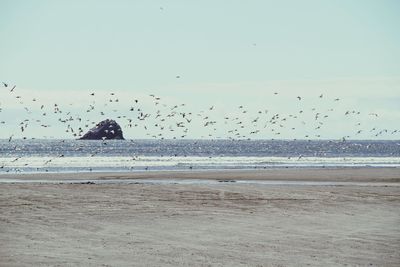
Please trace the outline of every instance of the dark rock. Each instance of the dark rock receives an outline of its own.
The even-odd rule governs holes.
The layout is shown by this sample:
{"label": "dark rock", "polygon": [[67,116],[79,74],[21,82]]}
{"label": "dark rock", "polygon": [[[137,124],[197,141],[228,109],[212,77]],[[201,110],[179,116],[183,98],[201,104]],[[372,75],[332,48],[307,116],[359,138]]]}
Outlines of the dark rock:
{"label": "dark rock", "polygon": [[116,121],[107,119],[107,120],[102,121],[95,126],[95,127],[91,129],[84,135],[79,139],[83,140],[102,140],[115,139],[124,140],[123,134],[122,130],[120,126]]}

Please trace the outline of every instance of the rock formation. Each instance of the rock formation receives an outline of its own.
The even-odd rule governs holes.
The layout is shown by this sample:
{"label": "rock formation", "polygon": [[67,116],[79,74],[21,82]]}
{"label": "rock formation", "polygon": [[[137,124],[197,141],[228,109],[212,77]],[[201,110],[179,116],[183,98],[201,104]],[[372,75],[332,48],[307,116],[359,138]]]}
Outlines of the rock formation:
{"label": "rock formation", "polygon": [[107,119],[106,120],[99,122],[95,127],[91,129],[84,135],[79,139],[84,140],[102,140],[115,139],[124,140],[123,134],[122,130],[120,126],[116,121]]}

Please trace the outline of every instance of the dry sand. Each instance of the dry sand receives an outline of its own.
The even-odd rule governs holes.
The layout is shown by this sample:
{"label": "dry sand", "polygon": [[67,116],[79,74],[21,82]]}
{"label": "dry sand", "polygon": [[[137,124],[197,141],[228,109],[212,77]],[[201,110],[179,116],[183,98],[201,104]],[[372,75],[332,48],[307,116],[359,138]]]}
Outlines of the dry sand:
{"label": "dry sand", "polygon": [[[0,176],[0,180],[18,178],[30,180],[39,179],[100,179],[153,178],[250,179],[370,182],[370,186],[301,186],[222,183],[210,185],[190,184],[48,184],[32,183],[0,184],[0,266],[347,266],[400,266],[400,170],[395,168],[389,169],[289,169],[261,171],[160,173],[110,174],[17,175]],[[387,186],[375,186],[374,182],[388,182]]]}

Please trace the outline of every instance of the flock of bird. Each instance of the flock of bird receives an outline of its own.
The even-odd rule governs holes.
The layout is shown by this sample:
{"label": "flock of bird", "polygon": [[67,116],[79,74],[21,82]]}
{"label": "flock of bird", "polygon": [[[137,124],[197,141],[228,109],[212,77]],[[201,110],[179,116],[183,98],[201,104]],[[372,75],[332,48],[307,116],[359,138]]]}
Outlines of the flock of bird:
{"label": "flock of bird", "polygon": [[[104,118],[115,119],[121,126],[125,135],[132,135],[154,139],[183,139],[188,138],[241,140],[246,139],[281,139],[286,137],[289,131],[299,140],[325,139],[324,130],[332,128],[329,122],[336,121],[343,122],[347,119],[353,127],[342,129],[348,133],[339,138],[344,141],[362,136],[367,136],[378,139],[384,139],[400,133],[398,129],[381,129],[377,126],[367,125],[362,118],[367,116],[369,122],[376,122],[380,117],[379,113],[372,112],[366,113],[355,109],[341,110],[336,104],[343,100],[336,98],[329,98],[322,94],[316,95],[313,100],[323,102],[323,108],[307,107],[302,96],[294,96],[293,100],[298,105],[288,104],[299,108],[294,112],[278,112],[272,108],[255,109],[251,106],[239,105],[231,110],[223,112],[215,105],[210,105],[204,109],[196,110],[185,103],[173,104],[154,94],[150,94],[144,99],[133,98],[129,99],[114,92],[109,92],[106,97],[95,92],[87,93],[86,98],[90,101],[76,108],[73,103],[65,104],[65,100],[61,103],[42,101],[38,97],[28,98],[19,93],[17,86],[3,82],[0,94],[7,94],[7,98],[0,97],[0,124],[3,130],[10,130],[8,140],[9,144],[15,139],[36,139],[32,136],[37,136],[38,129],[43,135],[37,138],[46,138],[63,129],[65,135],[75,139],[80,137]],[[19,172],[19,168],[14,168],[7,166],[21,160],[21,155],[7,163],[3,163],[0,167],[8,172],[12,170]],[[43,162],[44,171],[48,171],[47,167],[55,160],[65,156],[60,154]],[[14,101],[12,113],[7,113],[7,106],[1,103],[5,99]],[[95,152],[89,156],[93,157],[102,153],[102,149],[98,148]],[[271,92],[271,98],[279,97],[280,92]],[[104,139],[101,145],[107,145]],[[337,113],[342,116],[337,119]],[[78,145],[77,150],[83,149]],[[15,150],[19,149],[15,144]],[[134,156],[133,161],[138,159]],[[130,105],[126,106],[127,101]]]}
{"label": "flock of bird", "polygon": [[[26,118],[21,118],[17,127],[13,118],[13,126],[18,128],[18,132],[11,133],[8,139],[11,143],[13,138],[30,139],[29,130],[33,126],[42,128],[44,133],[52,133],[54,127],[63,127],[66,133],[73,138],[78,138],[104,118],[116,119],[126,133],[136,128],[138,132],[143,132],[147,138],[168,139],[193,138],[201,128],[203,133],[200,138],[214,139],[218,138],[229,139],[242,139],[263,138],[267,136],[272,139],[280,139],[289,131],[296,133],[297,128],[303,128],[308,127],[309,132],[301,136],[294,134],[298,139],[314,139],[325,138],[321,131],[326,125],[330,118],[335,116],[333,112],[335,108],[327,108],[322,111],[315,108],[300,108],[296,111],[288,114],[263,108],[258,110],[248,109],[243,105],[238,106],[226,115],[217,111],[217,107],[213,105],[198,111],[190,110],[189,106],[183,103],[173,105],[164,103],[162,98],[153,94],[149,95],[151,106],[142,104],[142,99],[130,99],[131,107],[121,110],[120,100],[115,92],[111,92],[106,99],[102,97],[102,102],[96,102],[96,92],[91,92],[87,97],[93,99],[79,112],[73,110],[60,103],[44,104],[37,98],[28,99],[18,93],[17,86],[3,82],[3,92],[10,94],[21,107],[21,113],[17,118],[26,114]],[[343,135],[342,140],[357,138],[358,135],[367,133],[372,137],[379,138],[400,133],[398,129],[380,129],[376,126],[364,125],[360,122],[356,122],[353,129],[344,129],[349,132]],[[343,118],[350,118],[354,119],[358,116],[366,115],[374,119],[378,119],[379,114],[373,112],[365,114],[354,109],[341,111]],[[328,101],[332,105],[342,100],[338,98],[327,99],[323,94],[315,96],[315,101]],[[0,98],[0,124],[5,126],[9,123],[1,116],[3,110]],[[301,96],[294,96],[293,101],[301,102],[305,99]],[[273,92],[270,97],[277,97],[280,92]],[[58,125],[54,125],[56,121]]]}

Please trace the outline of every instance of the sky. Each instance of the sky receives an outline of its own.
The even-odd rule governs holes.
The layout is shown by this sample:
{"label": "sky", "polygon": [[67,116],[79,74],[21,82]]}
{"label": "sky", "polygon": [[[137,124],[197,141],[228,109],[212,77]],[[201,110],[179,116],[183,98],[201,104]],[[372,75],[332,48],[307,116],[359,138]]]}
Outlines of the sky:
{"label": "sky", "polygon": [[[177,115],[167,122],[171,124],[178,123],[179,113],[193,113],[193,120],[187,132],[169,131],[163,137],[206,138],[220,138],[235,137],[230,131],[242,121],[241,136],[255,138],[339,139],[344,137],[352,139],[400,139],[400,15],[400,1],[381,1],[333,1],[313,0],[297,1],[207,1],[160,0],[156,1],[92,1],[86,0],[56,1],[0,0],[0,81],[10,85],[0,87],[0,128],[0,138],[7,138],[12,134],[17,138],[75,138],[66,130],[66,123],[58,123],[61,116],[73,116],[72,127],[90,128],[94,123],[106,118],[116,119],[123,127],[127,138],[152,138],[160,129],[154,128],[156,112],[161,109],[164,115],[177,105]],[[128,111],[132,106],[151,115],[145,122],[139,120]],[[54,103],[62,108],[63,113],[53,114]],[[130,127],[126,121],[130,115],[138,126]],[[274,125],[266,125],[275,114],[280,114]],[[207,120],[218,122],[212,128],[203,126]],[[156,107],[151,93],[162,100]],[[21,123],[29,124],[24,131],[20,130]],[[93,111],[86,112],[91,105],[96,107]],[[232,118],[225,124],[224,117]]]}

